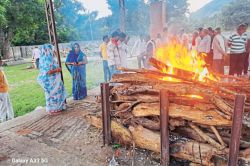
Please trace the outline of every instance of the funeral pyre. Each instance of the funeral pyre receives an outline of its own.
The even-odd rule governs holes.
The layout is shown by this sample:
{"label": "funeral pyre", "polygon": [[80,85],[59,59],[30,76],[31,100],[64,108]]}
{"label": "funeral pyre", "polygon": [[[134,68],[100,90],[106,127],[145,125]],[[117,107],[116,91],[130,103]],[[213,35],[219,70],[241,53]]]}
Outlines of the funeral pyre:
{"label": "funeral pyre", "polygon": [[[113,85],[110,91],[111,117],[111,129],[113,138],[122,144],[129,145],[133,144],[137,147],[160,153],[160,111],[159,94],[160,90],[164,89],[168,91],[170,104],[169,109],[171,138],[170,139],[170,156],[180,159],[188,160],[192,163],[204,165],[226,165],[228,157],[235,94],[246,94],[245,109],[240,147],[240,165],[248,165],[250,162],[250,123],[249,117],[250,105],[250,82],[248,79],[215,74],[211,72],[204,61],[204,55],[199,55],[194,51],[189,51],[181,45],[175,43],[164,47],[157,49],[155,57],[149,59],[149,63],[155,68],[149,69],[121,69],[124,73],[114,75],[111,81]],[[92,115],[87,118],[94,126],[101,128],[101,119],[100,115]]]}

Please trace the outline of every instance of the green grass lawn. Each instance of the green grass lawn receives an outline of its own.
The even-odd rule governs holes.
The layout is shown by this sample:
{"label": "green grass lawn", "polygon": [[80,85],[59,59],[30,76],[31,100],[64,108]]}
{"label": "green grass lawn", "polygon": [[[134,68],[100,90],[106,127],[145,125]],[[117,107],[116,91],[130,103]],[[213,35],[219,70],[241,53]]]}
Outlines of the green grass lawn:
{"label": "green grass lawn", "polygon": [[[26,69],[29,64],[23,64],[21,65],[13,66],[9,66],[5,67],[5,71],[10,87],[10,97],[15,113],[15,117],[23,115],[34,110],[38,106],[45,106],[45,100],[44,93],[42,89],[37,82],[36,79],[38,75],[38,70],[32,69]],[[94,62],[90,62],[87,66],[87,89],[91,89],[99,85],[99,83],[103,82],[103,77],[102,64]],[[72,82],[71,76],[63,64],[63,70],[65,85],[68,95],[71,96],[72,92],[71,88]]]}

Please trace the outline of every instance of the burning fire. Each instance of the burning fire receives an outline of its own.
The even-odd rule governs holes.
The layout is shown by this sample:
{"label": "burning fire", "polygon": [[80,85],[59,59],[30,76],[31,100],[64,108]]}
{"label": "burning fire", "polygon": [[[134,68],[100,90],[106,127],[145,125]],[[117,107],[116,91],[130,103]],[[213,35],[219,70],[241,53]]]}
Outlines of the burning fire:
{"label": "burning fire", "polygon": [[[174,41],[167,45],[159,48],[157,48],[154,58],[170,67],[168,68],[163,68],[162,72],[164,73],[171,74],[177,74],[174,69],[179,69],[195,73],[192,79],[197,80],[202,82],[206,82],[206,80],[218,81],[219,79],[209,72],[209,71],[206,66],[206,64],[204,58],[207,54],[198,55],[197,51],[193,50],[189,51],[186,47],[179,43]],[[169,77],[167,77],[162,80],[173,81],[174,81],[174,79]]]}
{"label": "burning fire", "polygon": [[187,97],[199,99],[203,99],[203,97],[198,95],[191,94],[189,95],[182,95],[183,97]]}

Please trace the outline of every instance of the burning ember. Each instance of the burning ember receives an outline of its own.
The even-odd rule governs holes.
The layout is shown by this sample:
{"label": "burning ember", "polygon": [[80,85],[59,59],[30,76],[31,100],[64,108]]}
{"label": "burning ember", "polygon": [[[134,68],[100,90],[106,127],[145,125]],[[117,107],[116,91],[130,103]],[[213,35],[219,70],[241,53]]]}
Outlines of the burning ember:
{"label": "burning ember", "polygon": [[[175,71],[179,69],[186,71],[194,73],[193,74],[191,78],[191,79],[203,82],[206,82],[206,80],[217,81],[219,81],[219,79],[209,72],[208,68],[206,67],[206,63],[204,59],[205,55],[207,54],[198,54],[197,51],[193,50],[191,51],[181,44],[177,42],[171,42],[171,43],[165,46],[161,47],[156,50],[155,56],[154,58],[159,61],[166,65],[165,67],[161,66],[161,70],[162,72],[167,74],[178,75],[178,72]],[[162,80],[171,81],[179,81],[169,77],[167,77]]]}
{"label": "burning ember", "polygon": [[198,95],[191,94],[189,95],[181,95],[184,97],[188,97],[198,99],[205,99],[203,97]]}

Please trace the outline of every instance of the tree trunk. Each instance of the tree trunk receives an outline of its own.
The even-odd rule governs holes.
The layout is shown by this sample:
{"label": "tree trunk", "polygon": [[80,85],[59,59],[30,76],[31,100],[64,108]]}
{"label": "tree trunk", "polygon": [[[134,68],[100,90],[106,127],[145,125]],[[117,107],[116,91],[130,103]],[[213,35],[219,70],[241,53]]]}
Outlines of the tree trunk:
{"label": "tree trunk", "polygon": [[[169,114],[170,118],[180,118],[197,123],[205,125],[214,126],[222,126],[227,127],[231,126],[231,121],[224,118],[215,111],[211,110],[205,111],[203,111],[187,106],[178,105],[174,104],[170,104],[169,110]],[[135,106],[132,112],[132,114],[136,117],[158,116],[160,115],[160,108],[159,103],[143,103],[136,106]]]}
{"label": "tree trunk", "polygon": [[11,44],[12,32],[8,31],[7,34],[7,35],[4,39],[2,47],[2,53],[3,59],[7,59],[11,57],[11,51],[10,53],[11,46],[10,48]]}

